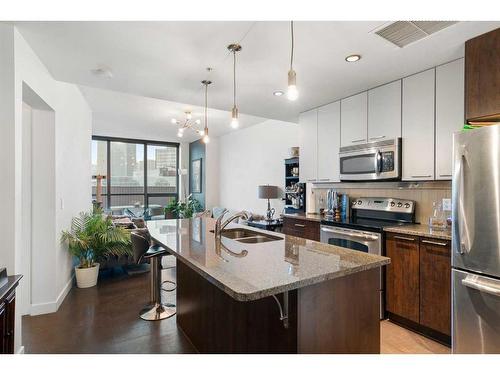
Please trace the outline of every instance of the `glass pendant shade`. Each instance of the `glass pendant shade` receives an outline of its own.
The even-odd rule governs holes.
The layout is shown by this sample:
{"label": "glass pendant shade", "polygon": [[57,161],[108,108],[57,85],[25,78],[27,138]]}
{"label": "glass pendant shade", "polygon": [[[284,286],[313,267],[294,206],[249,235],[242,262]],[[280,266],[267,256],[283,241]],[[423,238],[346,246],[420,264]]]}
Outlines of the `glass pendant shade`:
{"label": "glass pendant shade", "polygon": [[288,73],[288,85],[287,98],[292,101],[298,100],[297,99],[299,95],[296,84],[296,74],[295,72],[292,68]]}

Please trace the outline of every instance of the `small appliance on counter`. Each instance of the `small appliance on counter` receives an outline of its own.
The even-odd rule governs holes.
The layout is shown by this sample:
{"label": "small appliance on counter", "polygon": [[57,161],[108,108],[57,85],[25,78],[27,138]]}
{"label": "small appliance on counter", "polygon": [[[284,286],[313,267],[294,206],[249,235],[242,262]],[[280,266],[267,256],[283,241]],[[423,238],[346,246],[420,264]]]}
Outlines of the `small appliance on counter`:
{"label": "small appliance on counter", "polygon": [[306,184],[297,182],[292,185],[285,187],[285,214],[296,213],[306,213]]}

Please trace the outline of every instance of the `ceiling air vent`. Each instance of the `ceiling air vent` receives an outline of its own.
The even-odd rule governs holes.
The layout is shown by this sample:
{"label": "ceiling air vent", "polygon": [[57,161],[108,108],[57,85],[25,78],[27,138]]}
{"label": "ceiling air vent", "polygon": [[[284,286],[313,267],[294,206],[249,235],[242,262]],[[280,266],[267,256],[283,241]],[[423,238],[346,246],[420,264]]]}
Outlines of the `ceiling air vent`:
{"label": "ceiling air vent", "polygon": [[396,21],[377,31],[375,33],[383,38],[401,48],[413,43],[454,24],[458,21]]}

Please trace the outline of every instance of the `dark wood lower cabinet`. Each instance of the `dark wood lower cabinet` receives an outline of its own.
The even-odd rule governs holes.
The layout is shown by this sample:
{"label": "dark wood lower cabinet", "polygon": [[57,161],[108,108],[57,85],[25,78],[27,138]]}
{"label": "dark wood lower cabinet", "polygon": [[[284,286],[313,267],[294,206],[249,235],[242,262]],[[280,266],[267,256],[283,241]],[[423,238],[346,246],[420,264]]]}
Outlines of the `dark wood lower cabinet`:
{"label": "dark wood lower cabinet", "polygon": [[15,315],[15,290],[22,276],[17,275],[15,276],[9,276],[7,284],[0,288],[0,354],[14,354]]}
{"label": "dark wood lower cabinet", "polygon": [[422,238],[420,241],[420,318],[419,323],[446,335],[451,336],[451,246],[449,241]]}
{"label": "dark wood lower cabinet", "polygon": [[386,245],[386,255],[391,258],[391,262],[386,269],[386,307],[387,311],[393,313],[410,320],[418,322],[419,318],[419,244],[418,237],[406,235],[396,235],[391,234],[387,236]]}
{"label": "dark wood lower cabinet", "polygon": [[285,234],[303,238],[316,241],[320,241],[320,222],[296,218],[284,217],[283,222],[283,233]]}
{"label": "dark wood lower cabinet", "polygon": [[451,242],[446,240],[388,233],[386,239],[386,255],[391,258],[391,264],[387,266],[386,275],[386,310],[390,319],[407,327],[449,345],[451,340]]}

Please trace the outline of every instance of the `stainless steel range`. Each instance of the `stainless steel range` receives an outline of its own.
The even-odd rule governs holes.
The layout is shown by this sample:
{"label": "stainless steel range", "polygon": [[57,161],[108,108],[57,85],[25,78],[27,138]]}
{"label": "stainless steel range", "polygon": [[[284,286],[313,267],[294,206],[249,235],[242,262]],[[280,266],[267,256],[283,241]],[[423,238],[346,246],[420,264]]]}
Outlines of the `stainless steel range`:
{"label": "stainless steel range", "polygon": [[[321,233],[320,238],[321,242],[347,248],[372,254],[381,255],[385,255],[383,227],[411,224],[414,223],[415,213],[415,202],[413,201],[394,198],[358,198],[351,201],[351,213],[350,218],[341,221],[329,220],[322,220],[320,229]],[[383,318],[384,305],[384,289],[383,276],[381,272],[380,283],[381,313],[381,318]]]}

